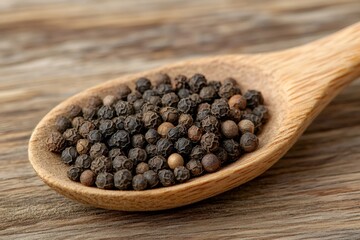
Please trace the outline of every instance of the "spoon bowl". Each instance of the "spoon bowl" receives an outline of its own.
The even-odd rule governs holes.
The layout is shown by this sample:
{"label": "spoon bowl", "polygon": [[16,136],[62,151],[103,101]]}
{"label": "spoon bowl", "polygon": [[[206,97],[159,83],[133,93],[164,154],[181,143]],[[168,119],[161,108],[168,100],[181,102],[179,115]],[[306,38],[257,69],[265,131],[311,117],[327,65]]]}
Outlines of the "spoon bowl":
{"label": "spoon bowl", "polygon": [[[130,211],[147,211],[173,208],[196,202],[216,195],[238,186],[258,176],[269,168],[286,153],[319,112],[324,108],[339,91],[360,74],[360,24],[355,24],[333,35],[303,46],[279,52],[253,55],[231,55],[192,60],[170,65],[153,70],[124,76],[104,83],[82,92],[64,101],[48,113],[39,123],[32,134],[29,145],[29,159],[34,169],[44,182],[61,194],[80,202],[103,208]],[[46,147],[44,140],[52,129],[56,117],[64,113],[67,106],[74,104],[83,106],[89,96],[94,95],[103,97],[109,94],[117,94],[123,83],[133,89],[135,79],[145,76],[151,80],[158,73],[166,73],[172,78],[179,74],[190,76],[196,73],[202,73],[210,80],[220,80],[230,77],[236,79],[243,92],[249,89],[255,89],[261,91],[270,112],[270,118],[259,137],[260,145],[256,151],[242,156],[239,160],[224,167],[216,172],[192,179],[188,182],[168,187],[139,191],[104,190],[92,187],[87,187],[67,179],[67,166],[61,162],[59,155],[49,152]]]}

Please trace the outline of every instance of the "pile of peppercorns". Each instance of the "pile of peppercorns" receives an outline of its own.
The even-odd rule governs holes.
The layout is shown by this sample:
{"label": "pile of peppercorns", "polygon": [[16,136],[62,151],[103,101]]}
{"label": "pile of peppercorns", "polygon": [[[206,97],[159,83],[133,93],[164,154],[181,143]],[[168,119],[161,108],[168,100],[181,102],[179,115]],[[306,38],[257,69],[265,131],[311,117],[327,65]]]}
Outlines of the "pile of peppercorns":
{"label": "pile of peppercorns", "polygon": [[233,78],[224,79],[223,84],[219,81],[207,81],[203,74],[195,74],[190,78],[180,75],[171,80],[167,74],[159,74],[153,81],[157,83],[154,87],[148,78],[141,78],[136,81],[136,90],[132,92],[128,86],[121,86],[117,95],[108,95],[102,99],[96,96],[90,97],[84,106],[73,105],[68,108],[66,114],[57,117],[55,124],[56,131],[51,132],[46,141],[49,151],[60,153],[62,161],[70,166],[67,175],[72,181],[78,181],[87,186],[96,186],[103,189],[142,190],[163,186],[169,186],[187,181],[192,177],[200,176],[205,172],[215,172],[227,163],[235,161],[244,153],[256,150],[259,142],[256,135],[269,117],[267,108],[263,105],[264,101],[261,93],[255,90],[250,90],[242,95],[240,89]]}

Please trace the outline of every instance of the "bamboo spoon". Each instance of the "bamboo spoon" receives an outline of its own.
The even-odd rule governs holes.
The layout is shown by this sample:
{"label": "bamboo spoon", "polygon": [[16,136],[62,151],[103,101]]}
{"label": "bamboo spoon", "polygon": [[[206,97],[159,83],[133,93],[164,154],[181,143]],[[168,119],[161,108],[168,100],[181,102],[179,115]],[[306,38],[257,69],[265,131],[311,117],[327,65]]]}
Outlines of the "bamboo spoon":
{"label": "bamboo spoon", "polygon": [[[34,169],[44,182],[61,194],[84,203],[103,208],[130,211],[147,211],[173,208],[196,202],[216,195],[238,186],[258,176],[268,169],[286,153],[321,110],[350,82],[360,75],[360,22],[330,36],[303,46],[279,52],[251,55],[236,55],[213,57],[183,62],[144,72],[120,77],[85,91],[61,103],[46,115],[34,130],[29,143],[29,159]],[[270,110],[271,118],[264,128],[263,132],[260,136],[260,145],[258,150],[242,157],[236,162],[224,167],[220,171],[196,178],[186,183],[168,187],[142,191],[101,190],[94,187],[86,187],[76,182],[69,180],[66,175],[67,167],[61,161],[58,155],[48,152],[44,143],[56,116],[64,112],[65,107],[71,104],[83,104],[88,96],[94,94],[102,96],[115,93],[121,84],[127,84],[132,88],[134,80],[142,76],[152,77],[158,72],[167,73],[172,77],[178,74],[184,74],[188,76],[198,72],[203,74],[210,79],[223,79],[231,76],[238,80],[242,89],[256,89],[261,91]]]}

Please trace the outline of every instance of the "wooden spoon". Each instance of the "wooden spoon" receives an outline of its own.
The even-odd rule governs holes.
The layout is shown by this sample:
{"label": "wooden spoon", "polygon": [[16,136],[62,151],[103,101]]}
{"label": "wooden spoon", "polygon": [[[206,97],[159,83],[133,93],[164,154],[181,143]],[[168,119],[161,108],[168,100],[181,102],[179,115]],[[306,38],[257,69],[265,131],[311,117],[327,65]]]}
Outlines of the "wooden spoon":
{"label": "wooden spoon", "polygon": [[[216,195],[238,186],[258,176],[268,169],[286,153],[316,116],[339,92],[343,88],[360,74],[360,22],[330,36],[303,46],[279,52],[251,55],[228,55],[187,61],[136,74],[127,75],[104,83],[74,96],[61,103],[47,114],[36,127],[31,137],[29,145],[29,158],[33,167],[42,180],[55,190],[64,195],[80,202],[103,208],[130,211],[147,211],[173,208],[196,202]],[[59,156],[46,150],[45,140],[53,125],[55,117],[62,114],[67,106],[71,104],[83,105],[89,95],[103,96],[115,93],[123,83],[133,87],[133,81],[142,76],[152,78],[159,72],[168,74],[173,77],[179,74],[190,76],[196,73],[202,73],[209,79],[223,79],[227,77],[233,77],[238,81],[243,91],[247,89],[256,89],[261,91],[271,114],[271,118],[265,126],[260,138],[260,145],[257,151],[245,155],[239,160],[223,168],[219,171],[196,178],[186,183],[180,184],[174,186],[142,191],[132,191],[104,190],[93,187],[87,187],[68,179],[66,175],[68,166],[62,163]]]}

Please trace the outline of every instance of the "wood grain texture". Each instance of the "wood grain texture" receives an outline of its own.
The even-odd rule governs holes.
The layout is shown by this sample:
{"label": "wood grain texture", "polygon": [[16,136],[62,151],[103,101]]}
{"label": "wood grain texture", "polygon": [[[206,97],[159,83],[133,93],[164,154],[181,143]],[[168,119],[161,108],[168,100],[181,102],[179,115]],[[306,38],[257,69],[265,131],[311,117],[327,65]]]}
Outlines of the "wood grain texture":
{"label": "wood grain texture", "polygon": [[0,224],[0,237],[7,239],[30,239],[49,238],[53,239],[118,237],[127,238],[166,238],[174,235],[178,238],[227,239],[239,238],[246,239],[359,239],[360,201],[359,147],[360,143],[359,79],[336,98],[315,121],[286,156],[262,176],[240,187],[219,196],[187,207],[155,213],[125,213],[96,209],[73,202],[55,193],[38,179],[27,160],[27,143],[32,130],[45,113],[62,100],[84,89],[124,73],[134,72],[193,57],[234,53],[251,53],[291,47],[313,40],[360,20],[360,5],[358,1],[266,1],[220,1],[151,1],[134,2],[130,1],[65,1],[15,1],[5,0],[0,3],[0,161],[0,214],[3,220]]}

